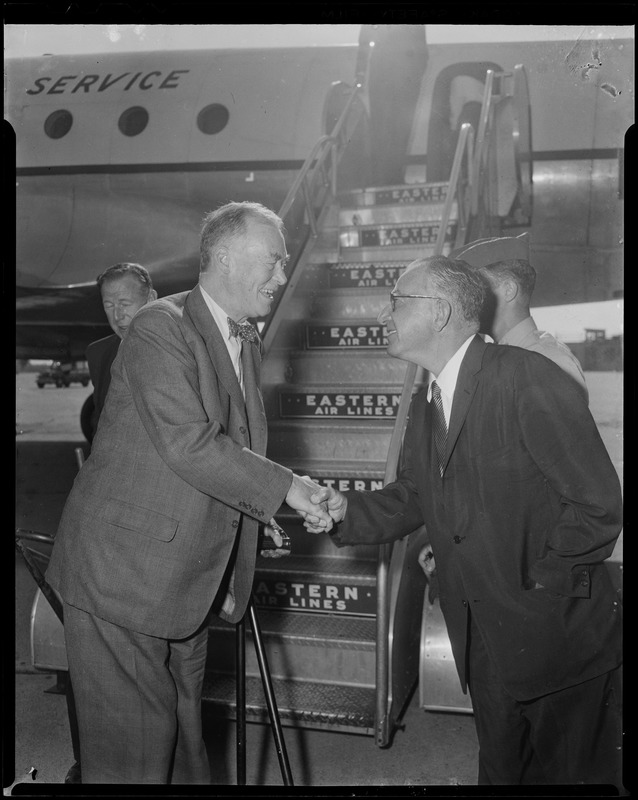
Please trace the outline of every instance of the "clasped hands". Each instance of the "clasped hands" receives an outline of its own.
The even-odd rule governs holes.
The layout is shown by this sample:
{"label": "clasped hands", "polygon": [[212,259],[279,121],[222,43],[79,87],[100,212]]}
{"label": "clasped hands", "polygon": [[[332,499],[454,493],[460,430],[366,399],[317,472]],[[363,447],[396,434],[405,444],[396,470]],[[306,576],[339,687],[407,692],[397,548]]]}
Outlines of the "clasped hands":
{"label": "clasped hands", "polygon": [[311,533],[329,532],[335,523],[339,521],[345,516],[347,501],[344,495],[329,487],[322,487],[307,476],[302,477],[294,474],[292,483],[286,498],[286,503],[292,508],[297,511],[304,520],[304,526]]}

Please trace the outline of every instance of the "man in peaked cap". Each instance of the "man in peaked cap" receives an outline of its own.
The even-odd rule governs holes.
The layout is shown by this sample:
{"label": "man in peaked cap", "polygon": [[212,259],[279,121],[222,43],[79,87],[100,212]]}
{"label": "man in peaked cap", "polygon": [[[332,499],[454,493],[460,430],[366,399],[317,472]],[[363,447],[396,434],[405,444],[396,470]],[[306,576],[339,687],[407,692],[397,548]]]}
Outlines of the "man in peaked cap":
{"label": "man in peaked cap", "polygon": [[569,348],[550,333],[538,329],[530,313],[530,305],[536,279],[536,272],[530,262],[529,234],[525,233],[517,237],[488,238],[476,240],[454,251],[450,257],[461,259],[480,272],[488,291],[486,303],[482,317],[481,332],[489,334],[497,344],[506,344],[538,352],[553,361],[577,382],[588,400],[588,391],[581,365]]}

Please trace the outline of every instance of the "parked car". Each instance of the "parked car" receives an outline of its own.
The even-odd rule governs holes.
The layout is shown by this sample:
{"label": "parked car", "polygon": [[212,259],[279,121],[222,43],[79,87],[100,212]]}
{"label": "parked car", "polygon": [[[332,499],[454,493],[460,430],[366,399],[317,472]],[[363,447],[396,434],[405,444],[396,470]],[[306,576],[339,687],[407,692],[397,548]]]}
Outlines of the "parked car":
{"label": "parked car", "polygon": [[69,387],[71,383],[81,383],[84,387],[88,386],[90,379],[88,369],[58,362],[53,362],[51,367],[39,373],[36,378],[37,387],[42,388],[48,384],[52,384],[59,388],[65,387]]}

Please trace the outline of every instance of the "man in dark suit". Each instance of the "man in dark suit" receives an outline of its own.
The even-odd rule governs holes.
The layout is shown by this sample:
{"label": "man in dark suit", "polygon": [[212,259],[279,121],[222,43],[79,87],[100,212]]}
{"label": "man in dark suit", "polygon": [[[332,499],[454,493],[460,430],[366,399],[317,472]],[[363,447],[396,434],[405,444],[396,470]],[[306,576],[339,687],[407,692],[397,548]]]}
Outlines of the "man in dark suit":
{"label": "man in dark suit", "polygon": [[78,713],[83,783],[209,783],[210,771],[201,731],[201,701],[207,646],[207,620],[211,612],[232,623],[242,619],[251,593],[260,525],[269,521],[283,502],[329,528],[333,524],[328,514],[309,500],[318,485],[265,458],[267,426],[259,385],[260,343],[256,331],[246,320],[268,315],[276,292],[284,285],[287,256],[281,218],[258,203],[230,203],[207,215],[201,234],[199,282],[195,289],[149,303],[138,311],[122,341],[111,371],[111,384],[90,455],[79,472],[64,509],[46,577],[63,598],[66,648]]}
{"label": "man in dark suit", "polygon": [[138,264],[127,262],[123,262],[111,266],[99,275],[96,281],[109,324],[114,333],[90,344],[87,349],[86,354],[90,377],[94,387],[93,398],[93,412],[91,418],[91,427],[94,436],[110,383],[110,371],[121,341],[126,333],[133,317],[142,306],[157,298],[150,275],[144,267]]}
{"label": "man in dark suit", "polygon": [[312,499],[325,502],[338,525],[331,535],[337,545],[392,542],[425,524],[437,563],[440,599],[461,684],[471,694],[479,743],[479,784],[619,784],[620,732],[618,681],[621,658],[621,609],[605,565],[620,531],[621,497],[619,481],[579,386],[553,362],[535,352],[486,343],[477,335],[485,288],[479,276],[465,263],[438,256],[413,263],[400,278],[379,320],[387,326],[389,355],[416,363],[430,372],[430,383],[413,397],[396,480],[379,491],[342,493],[323,488]]}

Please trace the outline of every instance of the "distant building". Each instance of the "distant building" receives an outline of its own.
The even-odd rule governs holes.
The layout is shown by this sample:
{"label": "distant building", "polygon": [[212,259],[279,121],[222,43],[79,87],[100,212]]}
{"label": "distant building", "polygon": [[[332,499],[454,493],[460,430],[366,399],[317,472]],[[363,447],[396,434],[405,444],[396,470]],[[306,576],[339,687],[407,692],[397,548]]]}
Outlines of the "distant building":
{"label": "distant building", "polygon": [[607,339],[605,329],[585,329],[585,340],[580,342],[568,343],[568,347],[580,361],[583,371],[623,371],[623,335],[618,335]]}

